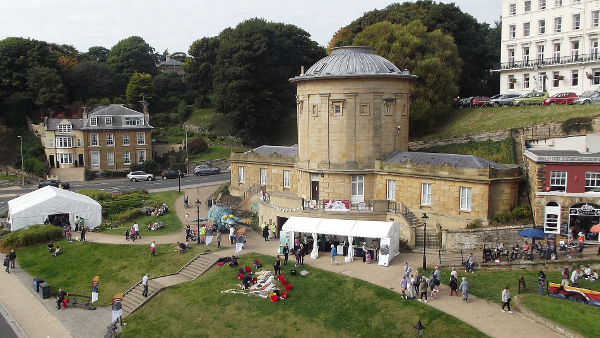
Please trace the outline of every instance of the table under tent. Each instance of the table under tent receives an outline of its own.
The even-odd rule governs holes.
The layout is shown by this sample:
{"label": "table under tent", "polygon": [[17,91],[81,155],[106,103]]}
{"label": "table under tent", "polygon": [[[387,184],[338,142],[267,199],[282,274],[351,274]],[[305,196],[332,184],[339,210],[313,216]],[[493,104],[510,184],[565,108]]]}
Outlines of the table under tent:
{"label": "table under tent", "polygon": [[368,221],[333,219],[298,217],[293,216],[289,218],[283,226],[280,236],[280,248],[287,244],[291,247],[296,236],[303,233],[311,235],[314,241],[310,255],[312,259],[317,259],[319,255],[318,234],[329,237],[325,249],[329,249],[331,245],[337,245],[336,249],[339,255],[345,255],[345,262],[352,262],[356,253],[363,254],[362,249],[358,248],[354,245],[355,239],[359,238],[376,240],[379,253],[372,252],[370,256],[374,257],[378,256],[378,264],[384,266],[388,266],[390,261],[399,253],[399,224],[394,222]]}

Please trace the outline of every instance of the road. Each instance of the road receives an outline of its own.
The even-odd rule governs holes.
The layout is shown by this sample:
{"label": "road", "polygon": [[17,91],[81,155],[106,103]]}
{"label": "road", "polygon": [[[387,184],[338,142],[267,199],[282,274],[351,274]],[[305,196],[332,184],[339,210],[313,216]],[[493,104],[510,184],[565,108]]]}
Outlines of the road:
{"label": "road", "polygon": [[[170,179],[164,180],[159,177],[155,181],[129,182],[126,178],[116,179],[103,179],[88,181],[74,182],[70,182],[70,191],[76,191],[80,189],[99,189],[113,193],[118,193],[123,191],[139,189],[145,189],[151,192],[155,191],[178,190],[179,179]],[[26,194],[37,189],[37,185],[27,185],[24,187],[10,187],[0,189],[0,213],[8,209],[8,201],[19,196]],[[182,187],[190,188],[212,182],[230,180],[230,172],[215,175],[195,176],[186,176],[182,178],[180,183]]]}

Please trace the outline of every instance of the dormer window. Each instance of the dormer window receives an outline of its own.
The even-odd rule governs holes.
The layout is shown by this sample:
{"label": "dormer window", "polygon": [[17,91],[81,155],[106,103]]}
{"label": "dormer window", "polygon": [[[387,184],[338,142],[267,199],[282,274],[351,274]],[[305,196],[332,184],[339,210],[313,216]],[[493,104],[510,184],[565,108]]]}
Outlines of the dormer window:
{"label": "dormer window", "polygon": [[91,117],[90,120],[90,126],[97,126],[97,117]]}
{"label": "dormer window", "polygon": [[65,123],[67,124],[60,124],[58,125],[58,129],[59,133],[70,133],[72,130],[72,125],[69,123]]}
{"label": "dormer window", "polygon": [[112,126],[112,117],[105,117],[105,125],[108,126]]}
{"label": "dormer window", "polygon": [[129,117],[124,117],[124,125],[144,125],[144,118],[142,117],[131,116]]}

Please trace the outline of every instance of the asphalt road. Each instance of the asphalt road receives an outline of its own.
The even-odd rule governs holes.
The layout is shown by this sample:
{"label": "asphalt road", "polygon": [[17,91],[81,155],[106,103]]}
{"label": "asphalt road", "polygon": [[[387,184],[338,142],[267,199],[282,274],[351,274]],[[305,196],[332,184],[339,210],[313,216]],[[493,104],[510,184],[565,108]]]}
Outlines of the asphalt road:
{"label": "asphalt road", "polygon": [[[131,182],[125,178],[117,179],[106,179],[77,182],[70,182],[70,191],[76,191],[80,189],[99,189],[113,193],[118,193],[123,191],[139,189],[145,189],[151,192],[154,190],[177,190],[179,185],[179,179],[170,179],[164,180],[158,176],[157,179],[153,181]],[[196,176],[192,175],[181,178],[180,186],[188,188],[207,183],[218,181],[230,180],[230,172],[214,175]],[[0,212],[8,209],[7,201],[37,189],[37,185],[27,185],[23,188],[19,187],[12,188],[5,188],[0,191]]]}

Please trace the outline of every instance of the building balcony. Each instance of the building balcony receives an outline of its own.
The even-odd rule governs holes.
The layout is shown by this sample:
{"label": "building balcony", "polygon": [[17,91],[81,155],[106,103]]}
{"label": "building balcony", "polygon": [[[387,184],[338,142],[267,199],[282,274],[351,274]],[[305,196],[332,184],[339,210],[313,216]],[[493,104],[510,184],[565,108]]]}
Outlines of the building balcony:
{"label": "building balcony", "polygon": [[519,61],[512,61],[501,63],[497,63],[493,65],[492,71],[504,71],[508,70],[531,69],[535,67],[542,68],[560,65],[595,63],[600,63],[600,53],[595,53],[593,54],[582,54],[538,59],[534,59]]}

